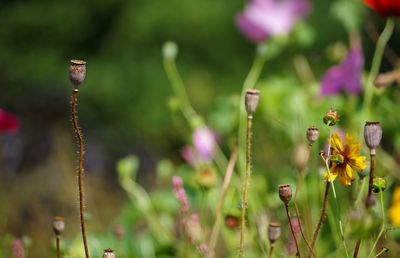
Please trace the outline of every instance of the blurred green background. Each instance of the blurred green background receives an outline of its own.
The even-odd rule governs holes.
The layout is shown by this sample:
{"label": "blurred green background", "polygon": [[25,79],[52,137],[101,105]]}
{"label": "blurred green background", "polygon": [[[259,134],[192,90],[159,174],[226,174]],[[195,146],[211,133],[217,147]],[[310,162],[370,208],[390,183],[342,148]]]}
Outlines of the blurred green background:
{"label": "blurred green background", "polygon": [[[69,59],[83,59],[87,61],[87,77],[79,93],[79,118],[86,140],[87,206],[91,217],[89,230],[95,233],[109,231],[126,201],[125,195],[118,184],[115,169],[115,161],[132,152],[140,158],[139,182],[149,189],[153,187],[153,178],[157,160],[168,158],[178,164],[182,163],[180,150],[190,137],[191,131],[180,115],[170,110],[168,103],[173,94],[162,66],[162,44],[168,40],[175,41],[179,47],[178,65],[194,107],[202,115],[224,110],[231,97],[238,99],[243,82],[255,54],[255,46],[243,37],[234,24],[235,15],[244,7],[245,1],[145,0],[105,0],[69,1],[5,0],[0,3],[0,107],[18,116],[21,122],[19,134],[0,137],[2,155],[0,160],[0,236],[29,236],[32,242],[30,257],[43,257],[50,253],[48,244],[52,236],[50,224],[52,216],[60,214],[70,218],[67,235],[73,236],[79,232],[75,178],[75,141],[70,124],[69,107],[71,88],[68,78]],[[331,8],[339,1],[312,1],[313,9],[305,24],[295,30],[284,49],[267,61],[261,79],[275,85],[282,83],[275,78],[287,78],[283,84],[297,84],[318,91],[318,84],[299,83],[299,78],[290,74],[296,74],[294,59],[300,56],[308,59],[318,80],[327,68],[338,61],[334,51],[348,44],[348,35],[343,23]],[[268,169],[291,157],[270,158],[264,147],[270,144],[280,145],[282,150],[290,153],[295,138],[303,133],[303,125],[308,126],[308,121],[295,121],[297,130],[290,139],[260,133],[262,141],[256,144],[261,150],[254,158]],[[354,19],[362,34],[364,51],[368,69],[374,44],[368,36],[366,25],[356,19],[363,17],[365,9],[357,7]],[[276,120],[259,122],[258,129],[278,124],[276,131],[292,122],[292,117],[280,117],[277,112]],[[279,111],[285,107],[285,96],[275,91],[277,97],[272,105]],[[397,52],[400,44],[398,25],[390,44]],[[391,129],[399,125],[398,115],[390,114]],[[383,21],[380,17],[371,14],[380,31]],[[390,95],[396,100],[400,99],[398,90],[394,89]],[[235,131],[233,126],[220,134],[228,135]],[[337,99],[329,99],[324,106],[337,102]],[[396,151],[395,144],[387,143],[391,150]],[[385,60],[383,70],[387,70],[390,64]]]}

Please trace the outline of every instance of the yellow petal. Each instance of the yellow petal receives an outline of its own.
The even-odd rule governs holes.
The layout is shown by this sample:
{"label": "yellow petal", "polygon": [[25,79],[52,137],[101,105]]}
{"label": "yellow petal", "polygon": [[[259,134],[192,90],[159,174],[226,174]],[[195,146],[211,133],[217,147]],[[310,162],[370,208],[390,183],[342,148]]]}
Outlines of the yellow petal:
{"label": "yellow petal", "polygon": [[330,141],[331,147],[332,148],[337,151],[340,152],[344,151],[343,150],[342,141],[340,135],[338,133],[334,133],[331,137]]}
{"label": "yellow petal", "polygon": [[330,170],[330,174],[327,170],[324,174],[324,179],[329,182],[333,182],[335,180],[338,175],[338,170],[335,168],[337,168],[334,164]]}
{"label": "yellow petal", "polygon": [[353,156],[355,157],[351,157],[348,159],[348,163],[351,167],[359,172],[362,172],[367,166],[366,161],[366,157],[364,156]]}
{"label": "yellow petal", "polygon": [[353,171],[350,165],[346,165],[345,167],[341,166],[339,172],[339,180],[342,184],[346,186],[350,186],[352,181],[354,180],[354,178]]}

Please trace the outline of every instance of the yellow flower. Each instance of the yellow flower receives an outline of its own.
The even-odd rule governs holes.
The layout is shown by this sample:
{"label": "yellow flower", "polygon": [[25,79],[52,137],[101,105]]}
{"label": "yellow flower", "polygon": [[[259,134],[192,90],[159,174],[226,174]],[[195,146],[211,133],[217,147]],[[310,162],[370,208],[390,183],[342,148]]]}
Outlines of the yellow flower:
{"label": "yellow flower", "polygon": [[327,181],[334,181],[338,176],[340,182],[346,186],[350,186],[352,182],[355,178],[353,174],[353,170],[356,170],[357,172],[361,172],[367,167],[366,160],[366,156],[360,156],[361,145],[355,138],[351,136],[346,134],[345,140],[343,145],[340,135],[338,133],[334,133],[330,139],[331,150],[329,160],[330,158],[330,175],[326,171],[324,176]]}
{"label": "yellow flower", "polygon": [[388,216],[394,226],[400,226],[400,187],[396,187],[396,188],[393,194],[392,200],[392,204],[388,212]]}

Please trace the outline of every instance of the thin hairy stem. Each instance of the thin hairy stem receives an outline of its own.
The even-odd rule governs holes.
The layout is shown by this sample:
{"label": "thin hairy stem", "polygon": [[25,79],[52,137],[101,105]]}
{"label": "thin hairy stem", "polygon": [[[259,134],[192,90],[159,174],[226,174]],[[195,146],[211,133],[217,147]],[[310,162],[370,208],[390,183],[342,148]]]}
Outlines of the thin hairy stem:
{"label": "thin hairy stem", "polygon": [[364,120],[368,120],[370,113],[372,100],[374,91],[374,86],[373,88],[374,81],[377,76],[379,72],[379,68],[380,68],[384,50],[393,32],[394,26],[395,24],[393,18],[387,18],[386,25],[377,42],[374,55],[372,61],[371,69],[368,77],[364,93],[364,98],[362,110],[364,111]]}
{"label": "thin hairy stem", "polygon": [[372,247],[369,256],[368,254],[368,258],[372,256],[370,255],[373,255],[373,253],[381,237],[385,230],[386,224],[386,218],[384,206],[384,198],[383,191],[380,191],[380,200],[382,216],[382,222],[381,229]]}
{"label": "thin hairy stem", "polygon": [[[311,245],[311,249],[314,250],[315,245],[324,219],[326,215],[326,211],[328,200],[329,191],[330,183],[328,182],[326,182],[325,186],[325,190],[324,194],[322,207],[320,217],[313,235],[313,237]],[[311,257],[311,251],[308,255],[308,257]]]}
{"label": "thin hairy stem", "polygon": [[290,214],[288,204],[288,202],[286,202],[284,203],[286,212],[288,219],[289,224],[293,238],[295,242],[297,253],[297,255],[296,256],[300,258],[301,257],[298,241],[295,234],[292,223]]}
{"label": "thin hairy stem", "polygon": [[[299,175],[296,187],[294,198],[294,202],[295,212],[297,217],[299,221],[299,230],[300,228],[301,235],[307,246],[309,250],[315,258],[315,255],[313,251],[313,249],[305,236],[300,215],[300,214],[297,203],[297,199],[301,183],[302,183],[303,175],[305,168],[303,168],[303,169],[299,171]],[[306,162],[304,163],[308,163],[309,158],[312,146],[312,144],[310,144],[308,148],[306,159]]]}
{"label": "thin hairy stem", "polygon": [[84,171],[83,167],[84,157],[84,139],[80,128],[78,124],[77,113],[77,99],[78,89],[73,89],[72,94],[71,108],[72,122],[73,127],[78,143],[79,148],[78,153],[79,157],[78,162],[78,168],[77,172],[78,176],[78,181],[79,201],[80,221],[83,241],[85,252],[85,258],[89,258],[89,254],[86,235],[84,216],[84,190],[83,177]]}
{"label": "thin hairy stem", "polygon": [[366,205],[368,209],[368,202],[372,197],[372,193],[373,181],[375,168],[376,158],[375,151],[373,148],[370,153],[370,167],[369,184],[368,193],[366,201]]}
{"label": "thin hairy stem", "polygon": [[61,258],[60,247],[60,236],[57,235],[56,238],[56,248],[57,258]]}
{"label": "thin hairy stem", "polygon": [[274,249],[274,244],[273,244],[270,246],[269,253],[268,257],[271,258],[272,258],[273,253]]}
{"label": "thin hairy stem", "polygon": [[243,188],[241,218],[240,241],[239,257],[241,258],[244,257],[244,245],[245,229],[246,223],[245,218],[246,216],[247,202],[248,186],[250,178],[251,170],[251,137],[252,121],[253,117],[250,113],[247,117],[247,121],[246,144],[246,169],[245,176],[243,184]]}
{"label": "thin hairy stem", "polygon": [[226,172],[222,186],[221,190],[221,194],[217,204],[216,211],[215,220],[210,237],[209,246],[209,253],[208,258],[210,258],[214,257],[214,251],[217,241],[218,234],[220,229],[221,222],[220,218],[222,213],[222,209],[227,191],[231,181],[234,169],[237,159],[237,146],[234,146],[231,155],[226,171]]}
{"label": "thin hairy stem", "polygon": [[356,244],[355,247],[354,251],[353,258],[357,258],[358,257],[359,247],[360,249],[361,240],[359,239]]}

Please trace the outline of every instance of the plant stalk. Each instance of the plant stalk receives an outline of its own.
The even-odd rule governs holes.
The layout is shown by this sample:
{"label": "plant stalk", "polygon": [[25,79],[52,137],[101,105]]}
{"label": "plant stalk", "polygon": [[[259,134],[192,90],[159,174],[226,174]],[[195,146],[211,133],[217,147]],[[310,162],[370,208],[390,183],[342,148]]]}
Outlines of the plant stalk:
{"label": "plant stalk", "polygon": [[284,202],[286,212],[288,219],[289,224],[291,231],[293,237],[295,242],[297,252],[296,256],[300,258],[301,256],[301,255],[299,247],[298,241],[295,234],[292,223],[290,214],[288,204],[288,202]]}

